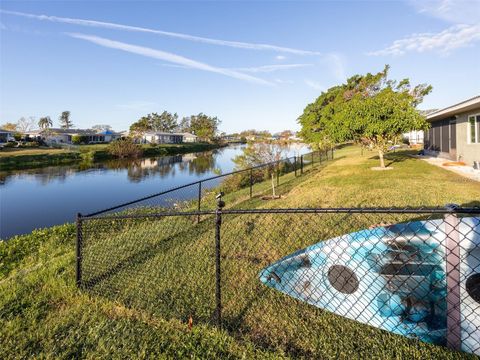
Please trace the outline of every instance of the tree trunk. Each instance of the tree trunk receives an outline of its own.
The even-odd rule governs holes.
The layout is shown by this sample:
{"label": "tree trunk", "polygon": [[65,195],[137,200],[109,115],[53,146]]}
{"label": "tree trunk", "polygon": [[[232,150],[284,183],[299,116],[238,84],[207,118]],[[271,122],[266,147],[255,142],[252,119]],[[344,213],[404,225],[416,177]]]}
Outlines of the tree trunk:
{"label": "tree trunk", "polygon": [[385,168],[384,155],[383,151],[381,150],[379,150],[380,166],[381,168]]}

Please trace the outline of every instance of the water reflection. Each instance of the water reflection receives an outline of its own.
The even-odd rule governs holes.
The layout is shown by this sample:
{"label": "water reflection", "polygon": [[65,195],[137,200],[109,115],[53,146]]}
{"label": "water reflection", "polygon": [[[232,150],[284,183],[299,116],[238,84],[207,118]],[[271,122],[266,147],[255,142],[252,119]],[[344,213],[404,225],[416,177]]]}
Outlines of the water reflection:
{"label": "water reflection", "polygon": [[[27,233],[34,229],[74,221],[76,212],[88,213],[120,204],[182,185],[209,178],[220,173],[227,173],[232,171],[234,167],[233,158],[242,152],[242,146],[234,146],[201,153],[132,160],[119,160],[94,163],[85,161],[76,165],[47,167],[25,170],[0,172],[0,238],[7,238],[16,234]],[[285,154],[289,156],[309,150],[303,147],[290,147]],[[215,186],[218,182],[210,181],[204,186]]]}
{"label": "water reflection", "polygon": [[214,150],[206,152],[150,158],[134,159],[119,159],[96,163],[89,161],[84,161],[76,165],[62,166],[55,166],[23,170],[16,170],[0,172],[0,185],[4,185],[13,180],[24,177],[28,177],[34,179],[39,183],[45,185],[53,181],[62,182],[66,181],[69,176],[72,176],[80,172],[85,173],[91,172],[112,171],[126,172],[128,178],[131,182],[138,183],[148,177],[157,177],[161,178],[170,177],[175,177],[178,172],[196,176],[203,175],[207,173],[220,171],[216,168],[216,157],[223,150]]}

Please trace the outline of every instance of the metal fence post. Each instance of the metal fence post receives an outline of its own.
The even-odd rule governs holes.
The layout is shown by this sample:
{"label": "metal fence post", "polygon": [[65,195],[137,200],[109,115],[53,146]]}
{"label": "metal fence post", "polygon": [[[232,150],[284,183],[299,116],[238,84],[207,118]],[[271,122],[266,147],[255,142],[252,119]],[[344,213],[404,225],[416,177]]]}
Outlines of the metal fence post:
{"label": "metal fence post", "polygon": [[222,323],[221,314],[222,310],[221,293],[221,234],[222,212],[222,208],[226,205],[222,199],[223,194],[222,192],[216,196],[217,200],[216,219],[215,244],[215,262],[216,274],[215,278],[216,286],[215,295],[216,301],[215,320],[217,327],[221,327]]}
{"label": "metal fence post", "polygon": [[318,151],[319,158],[319,162],[321,165],[322,161],[322,154],[321,150]]}
{"label": "metal fence post", "polygon": [[82,277],[82,241],[83,237],[82,230],[82,217],[81,213],[77,213],[76,220],[76,285],[79,289],[81,287]]}
{"label": "metal fence post", "polygon": [[313,170],[314,164],[314,153],[312,150],[311,155],[311,166]]}
{"label": "metal fence post", "polygon": [[250,182],[249,180],[250,184],[250,198],[252,198],[252,194],[253,188],[252,190],[253,184],[253,171],[254,170],[250,169]]}
{"label": "metal fence post", "polygon": [[279,163],[277,163],[276,176],[277,186],[279,186],[279,179],[280,171],[280,167]]}
{"label": "metal fence post", "polygon": [[332,147],[331,152],[331,158],[333,161],[334,155],[334,150]]}
{"label": "metal fence post", "polygon": [[303,174],[304,162],[304,157],[302,154],[300,157],[300,173]]}
{"label": "metal fence post", "polygon": [[[453,349],[460,350],[461,346],[461,316],[460,309],[461,305],[460,286],[460,239],[458,230],[459,224],[459,220],[455,213],[451,212],[446,214],[444,218],[446,239],[446,267],[447,289],[447,346]],[[453,210],[458,206],[452,205],[447,205],[448,209]]]}
{"label": "metal fence post", "polygon": [[295,177],[297,177],[297,158],[298,157],[294,156],[294,167]]}
{"label": "metal fence post", "polygon": [[[198,212],[200,212],[201,208],[201,198],[202,188],[202,184],[201,180],[198,184]],[[201,222],[200,221],[200,214],[198,214],[197,217],[197,223]]]}

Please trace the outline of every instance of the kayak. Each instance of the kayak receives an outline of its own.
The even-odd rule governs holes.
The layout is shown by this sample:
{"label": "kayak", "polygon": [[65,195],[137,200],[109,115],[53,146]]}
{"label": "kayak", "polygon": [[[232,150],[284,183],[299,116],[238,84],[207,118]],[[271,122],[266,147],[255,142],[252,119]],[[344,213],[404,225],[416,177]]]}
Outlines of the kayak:
{"label": "kayak", "polygon": [[265,268],[258,274],[262,283],[291,297],[350,319],[401,335],[430,343],[447,346],[480,355],[480,217],[466,217],[458,219],[458,223],[452,228],[444,219],[425,221],[409,222],[366,229],[323,241],[287,256]]}

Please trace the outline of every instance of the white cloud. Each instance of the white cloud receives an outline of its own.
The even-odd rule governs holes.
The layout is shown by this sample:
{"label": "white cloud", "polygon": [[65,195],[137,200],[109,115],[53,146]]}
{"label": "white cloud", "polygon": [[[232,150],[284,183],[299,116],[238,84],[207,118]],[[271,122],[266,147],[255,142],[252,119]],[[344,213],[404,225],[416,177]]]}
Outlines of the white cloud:
{"label": "white cloud", "polygon": [[317,82],[312,80],[306,79],[305,82],[306,85],[316,90],[322,91],[326,88],[324,86]]}
{"label": "white cloud", "polygon": [[425,0],[421,1],[415,0],[410,0],[410,2],[415,9],[420,13],[424,14],[457,24],[462,23],[475,24],[480,22],[480,4],[478,0]]}
{"label": "white cloud", "polygon": [[277,65],[267,65],[255,67],[235,68],[231,70],[234,70],[255,73],[267,73],[276,71],[281,70],[286,70],[311,66],[314,64],[279,64]]}
{"label": "white cloud", "polygon": [[0,9],[0,12],[11,15],[20,16],[38,20],[92,27],[113,29],[120,30],[149,33],[191,41],[230,47],[255,50],[267,50],[294,54],[299,55],[320,55],[319,52],[284,47],[268,44],[252,43],[215,39],[186,34],[133,26],[114,23],[91,20],[42,15],[38,15],[20,12],[3,10]]}
{"label": "white cloud", "polygon": [[438,33],[427,33],[413,34],[403,39],[394,41],[392,45],[384,49],[368,53],[368,55],[377,56],[393,55],[395,56],[402,55],[408,52],[420,52],[435,51],[446,54],[455,49],[470,46],[475,42],[480,40],[480,25],[469,25],[463,24],[461,25],[455,25],[450,27],[445,30]]}
{"label": "white cloud", "polygon": [[279,84],[293,84],[294,82],[295,81],[289,80],[285,80],[276,78],[274,81]]}
{"label": "white cloud", "polygon": [[116,49],[148,57],[166,61],[175,64],[186,66],[186,67],[221,74],[230,77],[254,83],[266,85],[272,85],[272,83],[262,79],[236,71],[228,69],[216,67],[205,63],[200,62],[175,54],[146,47],[129,44],[100,37],[76,33],[67,34],[74,38],[85,40],[104,47]]}
{"label": "white cloud", "polygon": [[282,55],[278,55],[274,58],[276,58],[276,60],[285,60],[286,58],[286,56]]}

